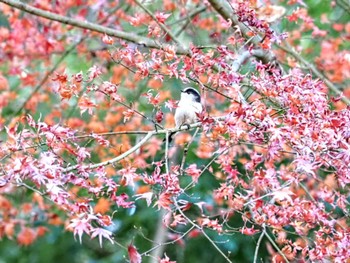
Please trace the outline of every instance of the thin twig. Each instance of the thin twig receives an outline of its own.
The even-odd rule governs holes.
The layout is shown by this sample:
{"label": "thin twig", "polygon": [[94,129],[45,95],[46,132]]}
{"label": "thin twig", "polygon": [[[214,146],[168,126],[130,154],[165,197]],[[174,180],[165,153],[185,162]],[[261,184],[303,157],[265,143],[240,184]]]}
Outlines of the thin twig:
{"label": "thin twig", "polygon": [[147,256],[147,254],[151,252],[161,246],[169,245],[174,244],[178,241],[182,239],[196,227],[192,226],[189,229],[180,236],[177,238],[171,241],[160,244],[158,244],[150,249],[142,253],[141,256]]}
{"label": "thin twig", "polygon": [[[202,170],[199,176],[200,177],[210,166],[220,155],[225,154],[228,150],[228,149],[232,147],[233,146],[229,147],[223,151],[221,152],[216,154],[211,160]],[[184,190],[184,192],[190,188],[194,185],[194,181],[193,181],[187,185],[184,189],[183,192]]]}
{"label": "thin twig", "polygon": [[[159,124],[152,119],[148,117],[139,111],[128,105],[120,100],[113,100],[120,104],[142,117],[147,120],[153,123],[155,126],[160,128],[163,129],[163,126]],[[99,89],[96,91],[100,92],[105,95],[112,99],[113,99],[110,95],[103,91]]]}
{"label": "thin twig", "polygon": [[139,6],[159,25],[163,30],[177,45],[183,49],[183,47],[179,40],[176,37],[164,24],[159,22],[158,20],[150,10],[139,1],[138,0],[134,0],[137,5]]}
{"label": "thin twig", "polygon": [[175,22],[177,23],[186,20],[188,21],[175,33],[175,35],[177,38],[186,28],[190,23],[192,18],[193,17],[199,14],[207,9],[206,5],[201,7],[199,7],[188,14],[189,15]]}
{"label": "thin twig", "polygon": [[83,169],[93,169],[113,164],[122,160],[128,156],[136,151],[145,143],[156,133],[151,131],[138,143],[130,149],[122,154],[110,160],[103,162],[95,164],[86,165],[81,167],[81,165],[75,165],[71,167],[68,167],[62,170],[62,172],[69,172],[77,169],[80,167]]}
{"label": "thin twig", "polygon": [[[122,154],[110,160],[104,162],[82,166],[80,165],[75,165],[71,167],[68,167],[62,170],[62,172],[69,172],[75,170],[79,168],[86,169],[94,169],[100,167],[105,166],[116,163],[125,158],[136,151],[153,136],[155,135],[164,134],[175,132],[182,131],[199,127],[201,126],[201,122],[198,122],[193,124],[189,125],[189,129],[187,126],[176,128],[169,129],[155,130],[149,131],[145,137],[143,139],[130,149]],[[220,120],[224,118],[225,117],[218,117],[215,119]]]}
{"label": "thin twig", "polygon": [[276,189],[273,189],[273,192],[268,193],[264,195],[249,201],[250,202],[245,203],[244,206],[246,206],[250,205],[250,204],[255,202],[264,198],[275,194],[275,192],[287,187],[291,184],[291,182],[287,182],[287,183]]}
{"label": "thin twig", "polygon": [[12,117],[9,117],[10,120],[13,116],[15,116],[19,115],[27,103],[42,87],[47,81],[49,78],[59,66],[63,61],[76,47],[78,45],[85,39],[83,38],[82,38],[75,44],[74,44],[65,51],[59,59],[47,73],[46,73],[44,77],[40,82],[28,96],[18,108],[18,109]]}
{"label": "thin twig", "polygon": [[200,6],[196,8],[191,11],[188,15],[181,18],[171,23],[170,23],[166,25],[171,26],[177,24],[181,22],[186,21],[199,14],[209,8],[206,6]]}
{"label": "thin twig", "polygon": [[194,134],[189,142],[188,142],[183,151],[183,156],[180,167],[180,172],[181,176],[183,174],[184,166],[188,152],[190,146],[194,140],[194,139],[199,131],[199,128],[197,128]]}
{"label": "thin twig", "polygon": [[168,158],[169,142],[169,133],[167,130],[165,137],[166,138],[165,143],[165,164],[166,174],[169,175],[169,163]]}
{"label": "thin twig", "polygon": [[[231,9],[232,9],[227,2],[228,1],[220,0],[208,0],[208,1],[213,8],[226,20],[231,20],[232,22],[232,27],[238,26],[243,35],[248,39],[252,37],[248,35],[251,30],[247,25],[241,22],[239,22],[238,17],[233,13]],[[258,43],[261,41],[261,37],[257,35],[251,40],[254,43]]]}
{"label": "thin twig", "polygon": [[265,235],[269,240],[270,242],[275,248],[287,263],[289,263],[289,261],[285,255],[280,249],[275,242],[269,235],[265,230]]}
{"label": "thin twig", "polygon": [[253,263],[257,263],[258,251],[262,240],[264,236],[266,231],[265,232],[265,227],[264,227],[262,232],[261,235],[260,235],[258,240],[257,243],[254,255],[254,259]]}
{"label": "thin twig", "polygon": [[183,217],[194,227],[201,231],[201,232],[205,237],[219,253],[224,257],[226,261],[232,263],[232,262],[227,256],[216,244],[206,233],[203,228],[198,225],[195,223],[185,215],[179,206],[178,206],[176,198],[173,198],[174,204],[176,208]]}

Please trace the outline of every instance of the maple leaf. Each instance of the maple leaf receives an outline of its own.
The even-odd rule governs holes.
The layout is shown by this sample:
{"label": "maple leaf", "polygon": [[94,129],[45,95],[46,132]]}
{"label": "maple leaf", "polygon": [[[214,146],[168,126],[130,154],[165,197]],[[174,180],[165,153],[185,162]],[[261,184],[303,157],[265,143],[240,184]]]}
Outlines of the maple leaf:
{"label": "maple leaf", "polygon": [[202,221],[201,225],[204,226],[206,226],[215,230],[219,232],[217,233],[222,233],[223,229],[222,230],[222,225],[220,225],[217,219],[213,220],[208,219],[210,218],[206,218]]}
{"label": "maple leaf", "polygon": [[116,203],[118,206],[118,207],[120,206],[124,208],[128,208],[133,207],[134,202],[130,201],[130,202],[125,201],[130,197],[127,194],[123,193],[121,195],[117,196],[114,193],[112,197],[112,198]]}
{"label": "maple leaf", "polygon": [[94,103],[84,94],[79,100],[79,101],[78,105],[81,111],[81,115],[82,114],[86,111],[91,115],[93,114],[93,110],[98,106]]}
{"label": "maple leaf", "polygon": [[102,42],[108,45],[112,45],[114,42],[113,38],[107,35],[108,34],[103,34],[105,35],[102,37]]}
{"label": "maple leaf", "polygon": [[73,78],[74,76],[74,81],[78,83],[82,82],[83,80],[83,74],[81,70],[80,72],[74,75]]}
{"label": "maple leaf", "polygon": [[148,92],[142,95],[143,96],[144,96],[148,99],[148,103],[154,106],[157,106],[160,102],[160,95],[158,92],[154,97],[151,90],[148,91]]}
{"label": "maple leaf", "polygon": [[122,176],[122,178],[126,181],[126,185],[132,186],[133,189],[135,185],[134,182],[134,181],[138,176],[138,174],[136,172],[136,168],[129,166],[128,167],[120,170],[119,172]]}
{"label": "maple leaf", "polygon": [[129,110],[123,111],[124,118],[123,122],[124,120],[124,123],[130,120],[131,118],[134,114],[134,110],[131,109],[127,109]]}
{"label": "maple leaf", "polygon": [[[170,61],[176,58],[176,47],[171,45],[168,45],[164,47],[166,61]],[[174,75],[177,75],[177,70],[175,70],[175,66],[176,66],[178,65],[174,63],[173,65],[173,69]]]}
{"label": "maple leaf", "polygon": [[79,147],[77,154],[78,158],[78,161],[81,162],[85,159],[90,157],[90,151],[89,153],[85,147]]}
{"label": "maple leaf", "polygon": [[[276,191],[272,192],[273,200],[281,201],[286,200],[292,204],[293,203],[293,199],[290,197],[296,195],[288,188],[283,188],[283,189]],[[273,202],[272,200],[271,202]]]}
{"label": "maple leaf", "polygon": [[56,72],[55,71],[55,76],[51,79],[54,81],[58,81],[63,84],[67,83],[68,79],[68,77],[66,73],[60,74]]}
{"label": "maple leaf", "polygon": [[153,192],[145,192],[147,193],[139,194],[135,195],[136,199],[136,200],[141,199],[145,199],[148,206],[150,206],[151,202],[152,202]]}
{"label": "maple leaf", "polygon": [[34,230],[26,227],[23,227],[19,234],[17,236],[17,242],[21,245],[27,246],[33,243],[37,237],[37,235]]}
{"label": "maple leaf", "polygon": [[201,170],[199,169],[197,169],[197,165],[196,164],[192,164],[186,169],[186,173],[190,176],[192,177],[192,181],[195,183],[197,183],[200,175],[201,175]]}
{"label": "maple leaf", "polygon": [[173,216],[173,221],[170,225],[171,227],[175,227],[180,224],[185,225],[187,224],[187,220],[180,214],[176,215]]}
{"label": "maple leaf", "polygon": [[91,235],[91,239],[96,238],[94,237],[98,236],[99,240],[100,247],[102,248],[102,244],[103,238],[108,239],[113,245],[114,243],[114,242],[112,238],[113,234],[111,231],[101,228],[94,228],[90,230]]}
{"label": "maple leaf", "polygon": [[106,93],[110,95],[117,93],[118,89],[118,85],[112,83],[108,81],[104,81],[100,86],[100,90],[101,90]]}
{"label": "maple leaf", "polygon": [[134,16],[130,17],[129,21],[132,26],[137,27],[143,24],[143,19],[140,15],[136,13]]}
{"label": "maple leaf", "polygon": [[128,247],[128,253],[130,261],[130,263],[141,263],[141,259],[142,259],[140,254],[138,252],[136,248],[136,247],[131,244]]}
{"label": "maple leaf", "polygon": [[255,230],[253,226],[252,228],[243,227],[241,230],[242,234],[249,235],[254,235],[259,232],[260,232],[260,231],[256,229]]}
{"label": "maple leaf", "polygon": [[160,27],[155,24],[150,24],[148,27],[148,34],[149,38],[151,36],[156,37],[160,37],[161,33],[162,32]]}
{"label": "maple leaf", "polygon": [[174,203],[173,202],[171,199],[172,195],[168,193],[161,193],[158,200],[155,205],[158,205],[158,209],[162,208],[170,210],[170,208],[171,210],[170,205]]}
{"label": "maple leaf", "polygon": [[67,228],[72,228],[73,230],[74,236],[78,235],[79,237],[80,243],[82,243],[82,236],[84,232],[89,235],[91,231],[92,227],[88,219],[84,218],[76,218],[71,220],[71,224],[68,225]]}
{"label": "maple leaf", "polygon": [[97,66],[96,65],[92,66],[88,71],[89,75],[89,77],[88,81],[90,82],[102,74],[102,72],[100,68]]}
{"label": "maple leaf", "polygon": [[62,98],[61,100],[63,101],[65,99],[69,100],[73,95],[77,93],[77,86],[74,84],[70,85],[61,85],[58,89],[58,91],[60,95]]}
{"label": "maple leaf", "polygon": [[161,12],[157,12],[155,15],[155,16],[158,21],[159,22],[163,24],[164,24],[165,20],[170,16],[172,15],[170,14],[166,14]]}
{"label": "maple leaf", "polygon": [[169,100],[165,102],[165,107],[169,108],[171,110],[176,109],[178,107],[177,103],[178,105],[178,101],[174,100]]}
{"label": "maple leaf", "polygon": [[110,142],[101,136],[97,134],[92,133],[94,134],[91,135],[100,145],[108,147],[110,144]]}

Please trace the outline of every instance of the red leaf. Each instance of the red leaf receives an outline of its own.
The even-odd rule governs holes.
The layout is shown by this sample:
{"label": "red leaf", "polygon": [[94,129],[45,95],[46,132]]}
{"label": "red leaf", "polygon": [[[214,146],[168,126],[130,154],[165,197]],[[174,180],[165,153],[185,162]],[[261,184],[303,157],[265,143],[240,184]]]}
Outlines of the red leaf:
{"label": "red leaf", "polygon": [[130,262],[131,263],[141,263],[141,256],[137,251],[136,247],[131,244],[128,247],[128,251]]}
{"label": "red leaf", "polygon": [[18,243],[21,245],[27,246],[33,243],[36,238],[36,234],[34,230],[24,227],[18,235],[17,238]]}

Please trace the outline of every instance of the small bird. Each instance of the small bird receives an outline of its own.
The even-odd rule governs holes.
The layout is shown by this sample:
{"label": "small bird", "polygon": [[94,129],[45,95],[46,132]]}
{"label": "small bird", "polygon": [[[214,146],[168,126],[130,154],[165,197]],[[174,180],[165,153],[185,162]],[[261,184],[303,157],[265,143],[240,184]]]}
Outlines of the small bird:
{"label": "small bird", "polygon": [[[198,118],[197,119],[197,114],[201,113],[203,109],[201,102],[201,97],[198,91],[195,89],[191,87],[184,88],[186,89],[181,90],[181,97],[175,112],[175,120],[176,128],[180,128],[181,126],[186,125],[188,126],[196,122]],[[173,135],[177,132],[174,132],[170,134],[168,138],[168,142],[171,142]]]}

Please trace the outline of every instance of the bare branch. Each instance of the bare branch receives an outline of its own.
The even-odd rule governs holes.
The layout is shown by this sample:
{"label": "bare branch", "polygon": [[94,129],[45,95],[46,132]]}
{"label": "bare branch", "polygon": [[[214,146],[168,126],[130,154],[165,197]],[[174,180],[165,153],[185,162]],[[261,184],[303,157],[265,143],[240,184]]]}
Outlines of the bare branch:
{"label": "bare branch", "polygon": [[183,175],[185,162],[186,162],[186,159],[188,152],[190,146],[194,140],[196,136],[199,131],[199,127],[198,127],[193,135],[191,139],[185,146],[183,151],[183,155],[180,167],[180,174]]}
{"label": "bare branch", "polygon": [[[122,160],[139,149],[142,145],[146,143],[152,136],[162,134],[169,134],[173,132],[188,130],[188,126],[184,126],[184,127],[169,129],[157,130],[149,131],[145,137],[139,142],[134,146],[127,151],[120,155],[110,160],[92,165],[93,164],[83,166],[82,169],[94,169],[96,168],[113,164]],[[74,165],[74,166],[63,169],[62,172],[69,172],[77,169],[82,166],[80,165]],[[190,129],[196,128],[201,126],[201,122],[198,122],[191,125],[190,124]],[[220,120],[224,117],[219,117],[216,119]]]}
{"label": "bare branch", "polygon": [[258,239],[254,255],[254,259],[253,263],[257,263],[257,261],[258,251],[262,240],[264,236],[266,231],[265,232],[265,228],[263,228],[263,230],[260,236],[259,235],[259,239]]}
{"label": "bare branch", "polygon": [[[110,160],[103,162],[91,165],[87,165],[81,168],[86,169],[94,169],[100,167],[109,165],[120,161],[136,151],[145,143],[156,133],[155,131],[151,131],[138,143],[127,151],[120,155]],[[79,165],[74,165],[74,166],[63,169],[62,173],[63,172],[69,172],[77,169],[81,166]]]}
{"label": "bare branch", "polygon": [[158,248],[161,246],[165,246],[167,245],[174,244],[178,241],[182,239],[196,227],[192,226],[189,229],[180,236],[177,238],[171,241],[159,244],[158,244],[147,251],[144,252],[140,255],[143,256],[147,256],[148,254],[149,253]]}
{"label": "bare branch", "polygon": [[253,50],[247,50],[241,53],[237,58],[232,64],[232,71],[237,72],[244,62],[249,58],[253,56],[259,58],[267,57],[270,61],[274,60],[274,59],[273,55],[269,52],[265,51],[261,49],[255,49]]}
{"label": "bare branch", "polygon": [[176,37],[178,37],[186,28],[190,23],[191,21],[190,19],[200,13],[206,10],[208,8],[205,6],[201,6],[203,7],[199,7],[194,10],[185,17],[175,22],[177,23],[182,21],[187,20],[187,21],[175,34]]}

